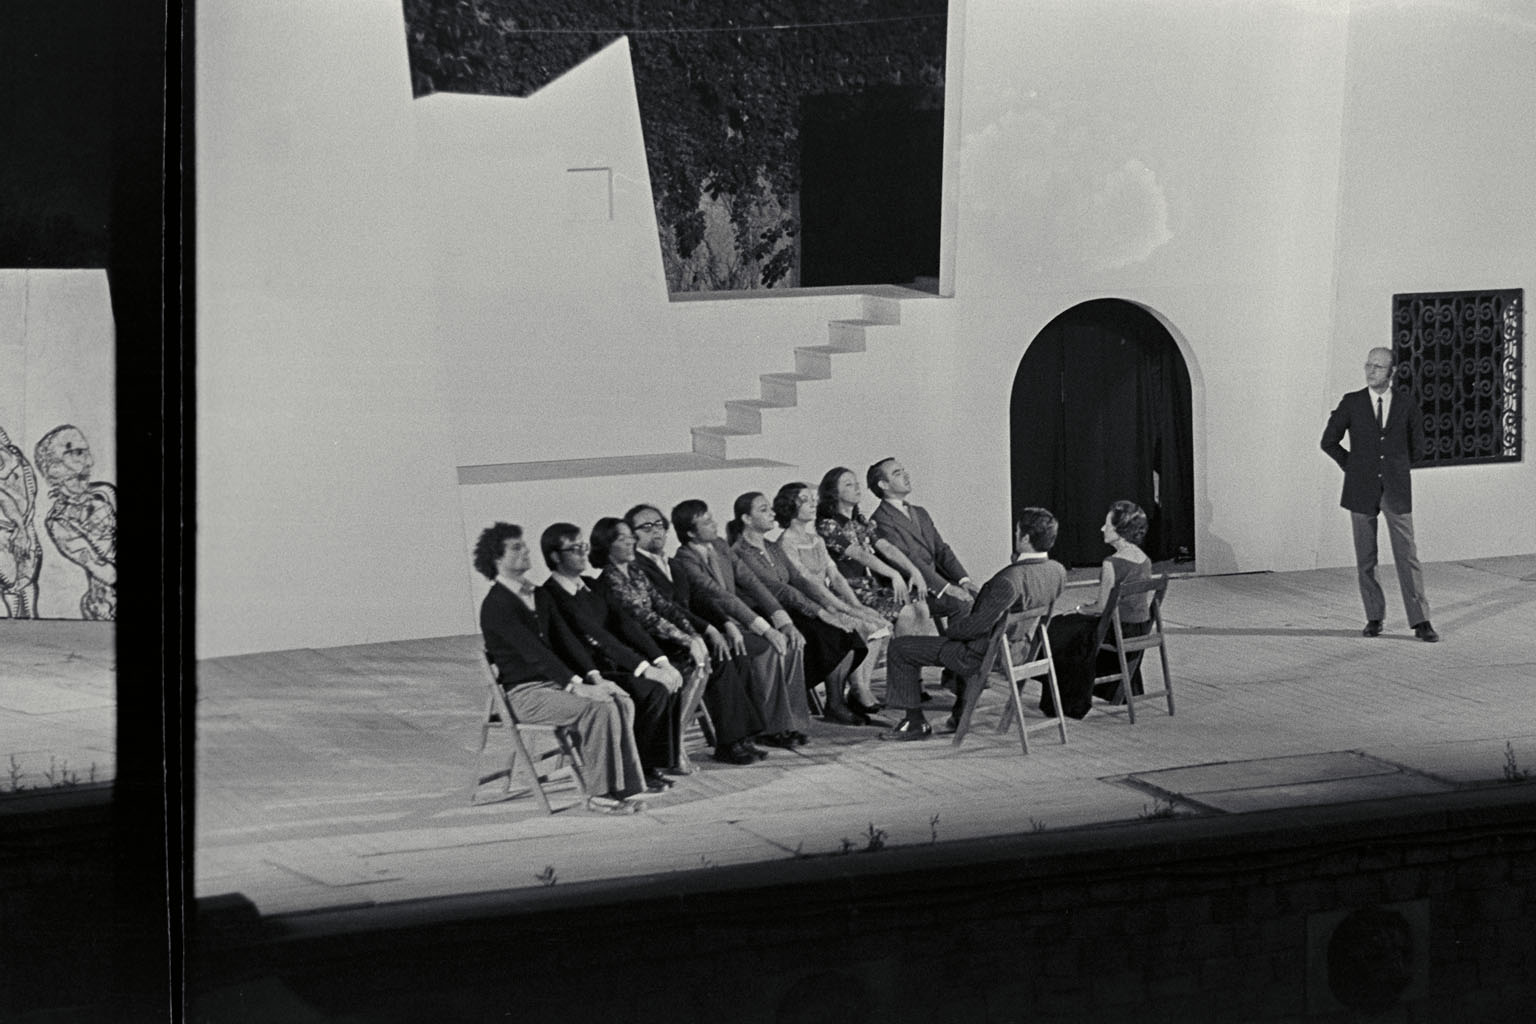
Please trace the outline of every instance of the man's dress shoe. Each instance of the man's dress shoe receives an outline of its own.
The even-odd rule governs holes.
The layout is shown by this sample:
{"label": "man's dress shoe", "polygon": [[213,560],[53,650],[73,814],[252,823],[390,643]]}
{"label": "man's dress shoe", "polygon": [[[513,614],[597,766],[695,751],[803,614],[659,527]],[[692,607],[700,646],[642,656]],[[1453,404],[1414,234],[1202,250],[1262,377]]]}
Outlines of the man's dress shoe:
{"label": "man's dress shoe", "polygon": [[1439,636],[1428,620],[1424,620],[1413,627],[1416,637],[1422,641],[1430,643],[1438,642]]}
{"label": "man's dress shoe", "polygon": [[1366,624],[1362,631],[1362,636],[1367,637],[1372,637],[1379,636],[1382,631],[1382,620],[1370,619]]}

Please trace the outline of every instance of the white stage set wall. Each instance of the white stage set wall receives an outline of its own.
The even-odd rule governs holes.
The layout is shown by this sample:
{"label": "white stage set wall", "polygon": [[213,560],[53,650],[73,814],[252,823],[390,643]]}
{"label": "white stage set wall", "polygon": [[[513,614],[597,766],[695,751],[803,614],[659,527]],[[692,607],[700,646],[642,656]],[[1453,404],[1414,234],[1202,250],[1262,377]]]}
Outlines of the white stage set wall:
{"label": "white stage set wall", "polygon": [[[1362,387],[1365,350],[1389,342],[1393,292],[1525,287],[1536,261],[1536,76],[1536,27],[1507,3],[1067,0],[951,0],[940,296],[866,300],[829,290],[668,300],[627,46],[617,42],[527,99],[442,95],[412,100],[399,0],[219,1],[197,9],[199,656],[471,633],[481,590],[467,564],[475,533],[495,517],[538,531],[557,518],[587,526],[635,501],[703,497],[724,517],[735,494],[898,455],[966,565],[985,574],[1008,557],[1010,387],[1026,347],[1053,317],[1082,301],[1113,296],[1149,307],[1177,340],[1192,377],[1198,571],[1293,569],[1352,563],[1338,470],[1317,448],[1324,420],[1342,392]],[[1535,550],[1536,470],[1524,463],[1421,470],[1414,485],[1421,556],[1435,560]],[[782,462],[705,470],[686,458],[693,427],[725,422],[724,400],[758,396],[758,374],[793,370],[795,347],[827,343],[827,321],[873,312],[898,322],[867,329],[865,353],[834,356],[831,379],[799,386],[797,407],[766,412],[761,435],[728,439],[728,457]],[[583,460],[646,456],[617,466]]]}
{"label": "white stage set wall", "polygon": [[[55,502],[49,493],[49,483],[34,462],[37,442],[58,427],[72,424],[83,434],[94,462],[89,479],[116,484],[115,332],[106,272],[101,269],[0,269],[0,427],[33,471],[36,491],[32,523],[42,555],[37,577],[37,603],[34,618],[80,619],[88,580],[84,569],[62,553],[51,538],[45,522]],[[11,461],[0,456],[0,488],[15,496],[24,493],[21,472]],[[6,606],[0,603],[0,619],[9,615]],[[0,534],[5,539],[13,532],[8,528]]]}

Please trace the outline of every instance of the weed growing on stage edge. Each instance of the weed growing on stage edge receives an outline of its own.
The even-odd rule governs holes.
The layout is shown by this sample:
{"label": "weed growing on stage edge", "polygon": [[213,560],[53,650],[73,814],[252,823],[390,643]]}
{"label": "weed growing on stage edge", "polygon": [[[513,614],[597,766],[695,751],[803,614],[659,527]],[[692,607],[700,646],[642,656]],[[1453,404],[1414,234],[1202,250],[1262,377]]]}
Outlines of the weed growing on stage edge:
{"label": "weed growing on stage edge", "polygon": [[534,875],[541,885],[548,887],[556,884],[557,878],[555,870],[552,865],[548,865],[543,871]]}
{"label": "weed growing on stage edge", "polygon": [[[877,852],[885,848],[888,835],[885,829],[877,829],[871,821],[867,826],[866,843],[861,852]],[[851,839],[845,837],[840,840],[840,854],[849,854],[857,848],[857,844]]]}
{"label": "weed growing on stage edge", "polygon": [[1047,827],[1046,823],[1042,820],[1038,820],[1032,816],[1028,818],[1032,832],[1039,833],[1045,831]]}
{"label": "weed growing on stage edge", "polygon": [[937,843],[937,825],[940,819],[940,815],[936,812],[930,819],[929,825],[930,827],[930,843]]}
{"label": "weed growing on stage edge", "polygon": [[1150,808],[1145,804],[1139,818],[1146,820],[1169,819],[1176,817],[1176,801],[1181,794],[1176,794],[1172,797],[1157,800]]}
{"label": "weed growing on stage edge", "polygon": [[[31,789],[63,788],[79,785],[82,781],[78,771],[69,769],[67,759],[59,762],[55,757],[50,756],[49,768],[43,771],[42,775],[47,782],[46,786],[29,786],[21,782],[24,774],[15,754],[10,754],[9,759],[7,784],[0,791],[13,793]],[[91,762],[85,782],[96,783],[99,769],[95,762]]]}
{"label": "weed growing on stage edge", "polygon": [[1530,771],[1519,767],[1511,741],[1506,741],[1505,762],[1503,769],[1504,780],[1510,782],[1523,782],[1530,780]]}

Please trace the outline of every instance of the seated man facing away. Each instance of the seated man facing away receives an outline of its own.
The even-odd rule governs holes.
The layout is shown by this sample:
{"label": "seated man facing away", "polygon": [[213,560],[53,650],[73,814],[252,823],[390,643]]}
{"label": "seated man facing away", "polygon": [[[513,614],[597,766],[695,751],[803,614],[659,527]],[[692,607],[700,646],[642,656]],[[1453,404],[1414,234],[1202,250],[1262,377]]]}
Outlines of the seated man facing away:
{"label": "seated man facing away", "polygon": [[657,793],[674,785],[663,771],[678,768],[679,738],[675,729],[682,678],[640,623],[621,610],[612,609],[604,597],[589,587],[582,573],[589,568],[589,545],[583,540],[581,530],[571,523],[555,523],[543,532],[539,545],[552,574],[540,589],[549,595],[557,613],[602,674],[630,696],[633,703],[633,732],[649,790]]}
{"label": "seated man facing away", "polygon": [[1015,559],[986,582],[968,613],[951,618],[945,637],[904,636],[892,639],[888,653],[886,706],[906,711],[899,725],[880,734],[882,740],[921,740],[933,734],[921,709],[922,690],[921,669],[924,665],[945,667],[958,679],[955,704],[947,724],[950,732],[957,726],[965,694],[965,679],[980,668],[991,631],[1016,606],[1026,608],[1043,606],[1055,600],[1063,590],[1067,570],[1046,556],[1057,536],[1058,524],[1051,512],[1041,508],[1024,508],[1015,526]]}
{"label": "seated man facing away", "polygon": [[645,789],[644,776],[628,721],[633,716],[629,697],[614,684],[604,679],[554,609],[552,600],[525,578],[532,558],[519,526],[499,522],[481,532],[474,551],[474,568],[492,582],[479,611],[486,652],[497,668],[499,678],[518,721],[566,726],[574,731],[584,764],[583,775],[589,791],[589,808],[622,814],[636,809],[624,799]]}

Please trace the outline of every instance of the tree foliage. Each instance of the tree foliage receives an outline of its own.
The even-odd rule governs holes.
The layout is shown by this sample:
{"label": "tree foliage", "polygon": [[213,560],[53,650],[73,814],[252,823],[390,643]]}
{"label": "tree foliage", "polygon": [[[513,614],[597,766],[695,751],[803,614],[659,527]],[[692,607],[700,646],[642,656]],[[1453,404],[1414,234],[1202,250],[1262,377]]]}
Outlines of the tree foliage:
{"label": "tree foliage", "polygon": [[[523,96],[535,91],[621,35],[629,38],[651,182],[671,290],[760,287],[795,283],[797,225],[793,214],[800,176],[798,141],[802,100],[811,95],[858,92],[875,85],[943,86],[947,4],[943,0],[570,0],[557,6],[528,0],[403,0],[414,93],[451,92]],[[723,211],[731,230],[727,249],[710,225]]]}

